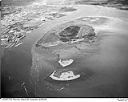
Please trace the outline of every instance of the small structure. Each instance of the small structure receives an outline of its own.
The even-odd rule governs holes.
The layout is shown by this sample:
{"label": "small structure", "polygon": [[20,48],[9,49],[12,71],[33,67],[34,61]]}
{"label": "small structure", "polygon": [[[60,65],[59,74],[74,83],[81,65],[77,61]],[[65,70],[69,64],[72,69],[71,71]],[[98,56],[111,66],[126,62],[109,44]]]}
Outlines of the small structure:
{"label": "small structure", "polygon": [[76,79],[80,77],[80,74],[74,75],[75,74],[71,71],[63,72],[58,76],[56,75],[56,71],[54,71],[50,76],[53,80],[64,81],[68,81]]}

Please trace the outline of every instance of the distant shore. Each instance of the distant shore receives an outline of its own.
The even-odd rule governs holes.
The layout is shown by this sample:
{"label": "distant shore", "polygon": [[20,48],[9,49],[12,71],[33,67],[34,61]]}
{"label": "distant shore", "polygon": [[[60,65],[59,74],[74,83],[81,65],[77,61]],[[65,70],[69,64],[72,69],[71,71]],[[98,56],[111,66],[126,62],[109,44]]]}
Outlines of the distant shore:
{"label": "distant shore", "polygon": [[3,6],[7,5],[10,6],[21,6],[30,4],[38,0],[4,0],[2,1],[1,1]]}
{"label": "distant shore", "polygon": [[105,2],[106,0],[103,2],[93,1],[85,2],[79,2],[72,4],[64,4],[48,5],[44,3],[46,2],[39,0],[4,0],[2,1],[1,2],[1,15],[2,33],[2,44],[0,44],[6,48],[10,48],[16,45],[16,46],[20,46],[18,45],[22,44],[21,39],[25,38],[27,34],[25,33],[29,33],[33,30],[38,28],[43,24],[48,21],[54,20],[67,15],[68,13],[66,12],[73,12],[78,10],[75,7],[79,5],[83,6],[86,5],[93,5],[107,7],[111,7],[123,10],[128,10],[127,2],[126,4],[119,2]]}

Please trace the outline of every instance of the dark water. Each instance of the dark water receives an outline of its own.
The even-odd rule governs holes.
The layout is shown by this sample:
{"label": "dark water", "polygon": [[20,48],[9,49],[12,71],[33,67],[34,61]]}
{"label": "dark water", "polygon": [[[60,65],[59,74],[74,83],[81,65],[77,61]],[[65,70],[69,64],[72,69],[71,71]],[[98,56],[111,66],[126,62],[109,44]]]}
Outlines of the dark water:
{"label": "dark water", "polygon": [[[15,49],[11,48],[13,49],[7,49],[4,51],[4,55],[3,55],[1,63],[3,64],[1,64],[2,70],[1,69],[2,73],[2,97],[28,97],[28,96],[25,90],[25,88],[26,86],[27,90],[29,89],[28,86],[29,81],[29,77],[31,62],[31,56],[29,52],[28,54],[28,49],[24,50],[26,49],[20,50],[23,48],[13,48]],[[25,83],[25,86],[24,85]]]}
{"label": "dark water", "polygon": [[[67,17],[61,18],[55,21],[49,22],[37,30],[36,29],[33,33],[29,34],[22,45],[15,48],[5,49],[3,51],[1,61],[2,76],[1,80],[2,86],[1,91],[2,89],[2,97],[34,97],[35,95],[39,97],[96,97],[94,96],[100,97],[101,95],[111,97],[124,97],[128,96],[127,89],[127,78],[128,66],[127,61],[128,56],[127,55],[128,49],[127,42],[128,44],[127,26],[128,26],[125,21],[127,17],[128,16],[126,12],[124,12],[114,10],[112,11],[117,13],[112,15],[115,17],[118,13],[118,16],[123,22],[118,21],[112,25],[111,24],[111,23],[115,21],[113,19],[110,23],[110,28],[109,28],[102,26],[98,26],[102,30],[104,29],[110,32],[103,35],[113,35],[111,36],[103,37],[101,41],[101,47],[102,49],[99,55],[96,55],[87,59],[86,58],[79,64],[86,64],[86,71],[85,69],[86,75],[85,79],[76,80],[75,82],[56,82],[48,78],[47,78],[43,81],[39,81],[38,88],[34,89],[33,85],[31,82],[31,76],[30,78],[32,63],[32,55],[31,50],[34,43],[38,39],[42,37],[44,33],[52,27],[58,24],[74,19],[81,17],[80,13],[83,17],[88,15],[86,14],[84,15],[82,9],[82,13],[79,12],[78,14],[70,15]],[[107,13],[101,12],[98,14],[102,16],[106,14],[110,11],[105,9],[103,10]],[[40,77],[43,79],[42,77],[43,77],[44,72],[40,72],[42,73]],[[94,11],[92,10],[93,16],[95,11],[94,9]],[[97,87],[100,82],[101,86]],[[120,16],[120,12],[123,14],[125,15],[121,15]],[[90,80],[86,81],[85,80],[90,78]],[[88,8],[83,8],[86,9],[91,9],[87,7]],[[112,28],[117,28],[115,29],[110,29]],[[101,35],[103,34],[101,31]],[[112,14],[109,13],[111,16]],[[65,88],[64,90],[62,89]],[[37,92],[39,93],[34,93]]]}
{"label": "dark water", "polygon": [[[33,43],[36,38],[35,36],[33,40],[33,35],[31,35],[31,37],[27,38],[24,40],[24,44],[15,48],[6,49],[2,49],[1,68],[2,76],[1,80],[2,86],[2,97],[30,97],[35,95],[30,91],[32,91],[30,79],[30,70],[32,63],[31,48]],[[30,36],[29,34],[27,35]]]}

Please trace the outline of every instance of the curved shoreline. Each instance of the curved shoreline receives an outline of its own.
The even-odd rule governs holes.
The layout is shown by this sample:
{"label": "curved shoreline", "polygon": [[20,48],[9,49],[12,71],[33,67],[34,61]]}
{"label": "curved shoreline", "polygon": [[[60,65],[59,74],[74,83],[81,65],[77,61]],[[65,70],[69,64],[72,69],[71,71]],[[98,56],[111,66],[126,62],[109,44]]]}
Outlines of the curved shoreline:
{"label": "curved shoreline", "polygon": [[[113,63],[119,64],[118,60],[116,61],[118,53],[119,54],[117,46],[121,43],[123,44],[121,36],[125,35],[127,31],[126,32],[126,28],[121,28],[120,30],[120,27],[122,23],[125,25],[126,23],[123,22],[118,18],[111,19],[111,17],[107,17],[110,18],[107,22],[97,26],[92,24],[96,32],[100,45],[101,50],[97,53],[92,56],[87,57],[87,55],[85,59],[83,56],[83,60],[79,60],[79,57],[77,60],[75,65],[75,63],[73,64],[72,65],[74,69],[72,69],[78,73],[80,73],[77,69],[79,68],[83,77],[80,78],[80,80],[78,80],[70,82],[61,83],[52,81],[46,78],[55,70],[54,65],[58,67],[60,67],[57,63],[58,58],[54,59],[51,60],[57,60],[51,64],[53,64],[53,66],[48,66],[52,68],[47,71],[44,71],[48,69],[44,67],[41,67],[40,67],[41,69],[39,73],[34,73],[40,75],[39,78],[41,82],[39,86],[40,86],[41,89],[41,84],[45,83],[49,88],[46,90],[50,91],[48,90],[58,93],[74,97],[76,96],[78,97],[91,96],[109,96],[109,91],[107,94],[107,90],[104,87],[104,85],[109,85],[111,88],[115,82],[117,86],[122,86],[118,83],[123,79],[118,76],[114,76],[113,73],[119,75],[120,72],[117,71],[121,70],[120,67],[116,66],[119,68],[113,68]],[[100,91],[96,91],[95,88],[100,87],[101,85],[102,87],[101,92],[103,89],[106,93],[103,95],[102,95]],[[78,94],[76,93],[68,94],[69,90],[70,92],[72,89],[72,92],[78,92]],[[54,26],[50,26],[50,28],[54,28],[53,27],[60,24],[55,24]],[[63,87],[64,87],[63,91],[58,91]],[[120,93],[124,94],[123,89],[119,89],[123,92]],[[77,19],[82,17],[77,17],[73,19]],[[44,64],[40,62],[40,66],[42,65]],[[82,68],[80,69],[79,64],[80,65],[84,65],[80,67]],[[126,58],[124,57],[126,56],[122,55],[124,59]],[[117,97],[119,95],[118,91],[117,93]],[[67,21],[63,21],[65,22],[69,21],[70,19],[67,20]],[[69,68],[70,70],[70,66],[66,68]],[[116,90],[116,88],[114,88],[112,89]],[[84,93],[87,91],[89,93]],[[117,42],[117,41],[121,41],[122,42]],[[42,59],[37,59],[40,60],[44,60]],[[111,67],[112,68],[114,69],[112,71]],[[41,95],[41,92],[38,93]],[[105,17],[104,15],[103,13],[103,17]],[[64,19],[60,19],[58,20],[62,20]],[[48,61],[48,63],[52,63],[50,62]],[[79,84],[77,83],[81,83],[81,85]],[[122,33],[120,32],[125,31]],[[37,42],[33,44],[35,44],[38,42],[36,41]],[[41,58],[40,54],[39,57]],[[90,16],[91,15],[87,16],[90,17]],[[93,16],[94,18],[96,17],[94,16]],[[66,19],[66,17],[63,18]],[[105,59],[106,62],[104,62]],[[45,62],[44,62],[45,64],[47,63]],[[48,72],[48,74],[45,73]],[[125,65],[124,68],[125,70]],[[67,85],[68,83],[68,87]]]}

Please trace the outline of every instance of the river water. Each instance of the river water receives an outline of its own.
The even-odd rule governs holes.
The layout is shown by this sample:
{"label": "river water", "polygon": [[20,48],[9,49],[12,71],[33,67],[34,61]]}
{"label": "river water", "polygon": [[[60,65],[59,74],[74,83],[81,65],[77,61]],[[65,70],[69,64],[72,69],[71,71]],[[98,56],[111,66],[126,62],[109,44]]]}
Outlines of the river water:
{"label": "river water", "polygon": [[[128,11],[118,10],[114,8],[110,8],[97,6],[87,5],[77,5],[76,7],[78,10],[67,14],[67,16],[48,22],[47,22],[38,29],[29,34],[22,45],[15,48],[2,49],[3,53],[2,54],[1,66],[2,70],[2,96],[5,97],[61,97],[119,97],[123,97],[128,96],[128,93],[126,92],[127,86],[127,81],[128,63],[127,65],[128,56],[127,51],[128,53],[128,29],[127,31],[128,25]],[[80,63],[81,66],[86,67],[85,70],[88,76],[83,80],[79,80],[67,83],[62,83],[56,82],[49,80],[42,81],[38,83],[38,87],[33,86],[30,79],[31,79],[30,74],[31,74],[32,60],[33,59],[31,51],[34,43],[43,36],[43,34],[49,30],[53,27],[66,22],[84,17],[105,17],[107,20],[105,24],[99,24],[93,25],[100,39],[99,43],[100,51],[96,54],[87,58],[83,59]],[[79,67],[79,62],[78,64]]]}

